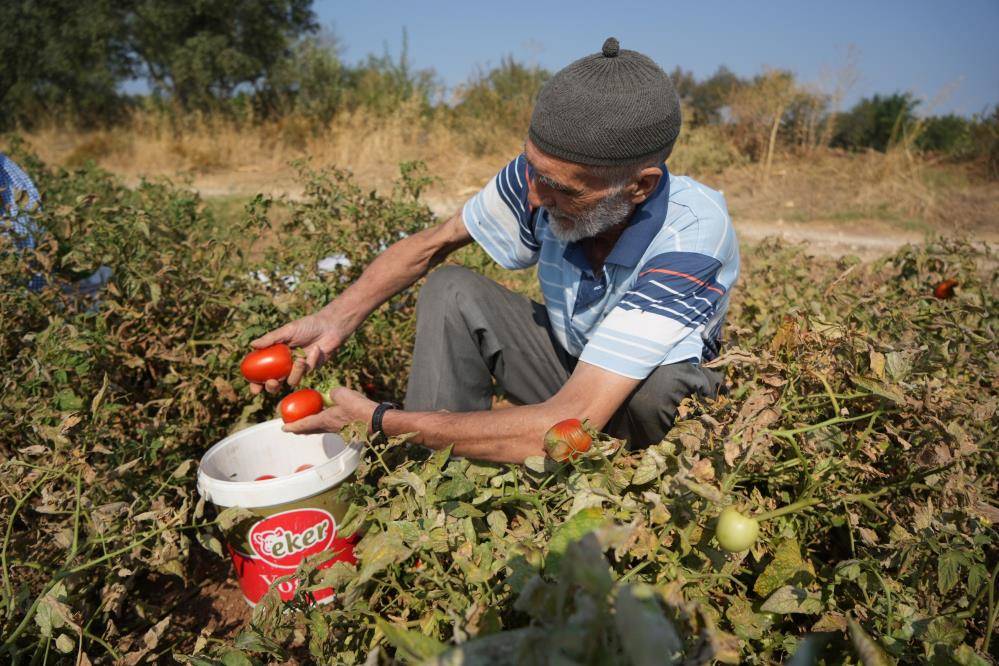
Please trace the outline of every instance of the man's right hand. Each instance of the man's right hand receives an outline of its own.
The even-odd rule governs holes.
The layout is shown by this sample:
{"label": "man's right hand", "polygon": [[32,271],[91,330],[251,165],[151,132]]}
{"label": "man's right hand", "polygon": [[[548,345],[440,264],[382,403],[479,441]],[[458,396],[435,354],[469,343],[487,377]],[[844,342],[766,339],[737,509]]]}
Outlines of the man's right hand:
{"label": "man's right hand", "polygon": [[[255,349],[265,348],[282,342],[293,348],[303,348],[305,352],[304,359],[300,357],[295,359],[291,373],[286,381],[291,386],[297,386],[305,372],[314,370],[324,364],[351,332],[344,331],[333,316],[321,311],[289,323],[251,342],[251,346]],[[277,393],[281,388],[281,381],[269,380],[264,384],[250,383],[251,392],[257,394],[265,389],[270,393]]]}

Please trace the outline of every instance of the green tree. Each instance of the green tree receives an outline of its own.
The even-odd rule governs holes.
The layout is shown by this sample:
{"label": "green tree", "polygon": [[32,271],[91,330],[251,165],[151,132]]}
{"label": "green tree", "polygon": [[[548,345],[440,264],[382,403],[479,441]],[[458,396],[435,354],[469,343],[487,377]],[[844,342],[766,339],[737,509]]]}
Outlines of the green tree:
{"label": "green tree", "polygon": [[260,87],[278,64],[290,56],[292,47],[300,37],[316,30],[317,26],[310,0],[175,0],[171,2],[156,0],[135,0],[134,12],[131,18],[130,43],[154,91],[167,95],[183,109],[210,109],[231,96],[239,86]]}
{"label": "green tree", "polygon": [[110,0],[6,0],[0,3],[0,129],[32,125],[42,118],[54,118],[86,124],[95,124],[113,120],[122,110],[123,99],[118,92],[119,83],[133,71],[126,34],[127,3]]}
{"label": "green tree", "polygon": [[726,67],[721,65],[712,76],[702,81],[697,81],[692,72],[676,67],[671,75],[678,94],[686,107],[690,110],[692,117],[684,119],[685,123],[689,122],[693,126],[721,123],[723,119],[723,109],[728,106],[731,97],[747,83]]}
{"label": "green tree", "polygon": [[852,149],[872,148],[881,151],[885,151],[908,132],[915,122],[915,110],[919,103],[909,92],[883,96],[876,94],[872,97],[861,99],[851,110],[837,117],[837,130],[831,145]]}

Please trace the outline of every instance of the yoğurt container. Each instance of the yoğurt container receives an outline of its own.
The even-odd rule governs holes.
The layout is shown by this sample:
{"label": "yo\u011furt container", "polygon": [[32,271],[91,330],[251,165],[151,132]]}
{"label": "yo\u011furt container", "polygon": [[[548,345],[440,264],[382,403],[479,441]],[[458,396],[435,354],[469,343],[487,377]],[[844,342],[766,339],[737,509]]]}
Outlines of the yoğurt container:
{"label": "yo\u011furt container", "polygon": [[[337,554],[320,566],[326,568],[340,561],[356,563],[353,550],[354,539],[337,531],[347,507],[335,499],[337,489],[352,477],[360,460],[361,443],[346,443],[338,434],[299,435],[283,432],[281,419],[275,419],[240,431],[213,445],[202,458],[198,474],[198,491],[219,508],[241,507],[251,512],[253,516],[237,523],[223,535],[245,598],[254,606],[277,579],[292,573],[305,558],[327,551]],[[284,601],[293,599],[298,583],[295,579],[278,584],[278,592]],[[322,603],[332,600],[333,589],[313,591],[314,601]],[[265,474],[276,478],[260,481],[253,480]],[[304,465],[312,465],[307,470],[295,472]]]}

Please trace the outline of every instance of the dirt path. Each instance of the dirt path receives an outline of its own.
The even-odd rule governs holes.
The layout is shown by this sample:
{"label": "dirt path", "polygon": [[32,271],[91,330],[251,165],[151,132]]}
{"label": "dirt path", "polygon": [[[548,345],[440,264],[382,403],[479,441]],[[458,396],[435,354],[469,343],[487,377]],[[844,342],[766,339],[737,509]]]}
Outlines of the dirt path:
{"label": "dirt path", "polygon": [[[852,220],[848,222],[815,220],[804,222],[791,222],[780,219],[749,219],[736,216],[734,220],[739,237],[744,242],[754,243],[775,236],[792,243],[806,243],[811,253],[835,257],[852,254],[869,260],[894,251],[903,245],[924,243],[927,239],[925,232],[902,229],[883,220]],[[196,180],[193,185],[205,198],[249,197],[248,183],[228,178]],[[475,188],[462,188],[455,197],[433,192],[424,198],[437,217],[445,217],[454,213]],[[276,197],[285,196],[296,199],[303,195],[301,186],[293,182],[276,183],[272,180],[268,186],[261,182],[259,190]],[[995,230],[979,234],[971,240],[988,243],[993,249],[999,249],[999,223]]]}

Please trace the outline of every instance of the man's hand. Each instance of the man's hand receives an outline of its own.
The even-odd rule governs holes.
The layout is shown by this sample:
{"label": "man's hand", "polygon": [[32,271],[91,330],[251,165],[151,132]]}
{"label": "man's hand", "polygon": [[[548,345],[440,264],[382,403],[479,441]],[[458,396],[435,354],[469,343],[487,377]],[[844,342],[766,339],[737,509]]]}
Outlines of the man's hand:
{"label": "man's hand", "polygon": [[349,423],[356,421],[361,421],[369,424],[377,404],[359,392],[342,387],[331,390],[330,395],[333,405],[316,415],[305,417],[283,426],[284,431],[299,434],[308,434],[336,432]]}
{"label": "man's hand", "polygon": [[[291,386],[297,386],[305,372],[314,370],[322,365],[335,351],[349,335],[351,331],[344,330],[335,317],[324,310],[289,323],[251,342],[251,346],[256,349],[264,348],[279,343],[285,343],[294,348],[298,347],[303,348],[306,353],[304,359],[298,357],[286,382]],[[250,383],[251,392],[258,395],[264,388],[270,393],[277,393],[281,387],[281,381],[269,380],[264,384]]]}

